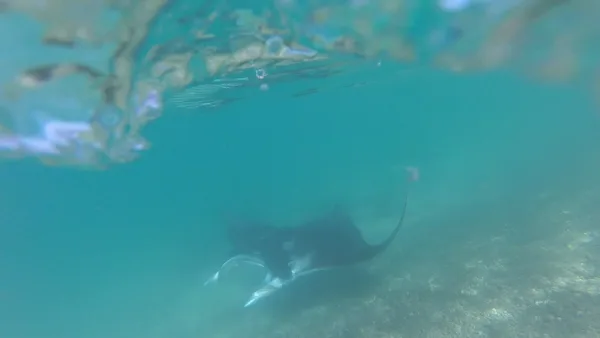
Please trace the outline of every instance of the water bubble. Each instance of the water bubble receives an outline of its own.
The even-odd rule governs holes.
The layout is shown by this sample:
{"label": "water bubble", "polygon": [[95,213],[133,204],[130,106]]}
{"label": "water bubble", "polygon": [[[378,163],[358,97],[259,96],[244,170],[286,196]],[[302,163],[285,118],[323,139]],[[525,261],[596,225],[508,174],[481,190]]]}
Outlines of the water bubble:
{"label": "water bubble", "polygon": [[271,37],[265,42],[267,51],[271,54],[278,55],[282,52],[281,51],[285,46],[283,40],[280,36],[274,36],[272,37]]}
{"label": "water bubble", "polygon": [[255,70],[256,77],[261,80],[265,78],[268,74],[267,73],[264,69],[260,68],[259,68]]}
{"label": "water bubble", "polygon": [[115,106],[111,104],[105,104],[100,107],[96,109],[96,111],[92,120],[98,123],[103,127],[110,130],[118,126],[121,122],[123,118],[123,114],[122,110]]}

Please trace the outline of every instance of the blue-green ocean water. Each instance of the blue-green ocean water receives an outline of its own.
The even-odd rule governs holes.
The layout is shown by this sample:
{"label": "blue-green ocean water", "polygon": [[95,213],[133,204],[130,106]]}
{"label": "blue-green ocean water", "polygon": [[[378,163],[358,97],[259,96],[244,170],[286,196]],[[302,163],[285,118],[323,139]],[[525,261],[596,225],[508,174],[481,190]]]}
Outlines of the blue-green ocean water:
{"label": "blue-green ocean water", "polygon": [[[98,173],[46,167],[27,161],[1,165],[0,174],[0,336],[8,338],[159,338],[216,337],[217,325],[235,325],[244,312],[231,312],[231,307],[242,306],[251,290],[230,293],[214,288],[206,291],[201,284],[224,260],[227,248],[222,227],[223,215],[244,213],[280,224],[295,224],[338,202],[377,218],[396,217],[404,190],[402,167],[417,166],[422,177],[412,190],[406,228],[394,245],[414,254],[439,250],[473,231],[484,233],[495,218],[510,217],[511,213],[536,214],[536,209],[526,209],[520,201],[546,190],[566,191],[597,184],[594,178],[598,154],[598,114],[587,91],[576,86],[540,84],[509,73],[451,75],[418,68],[381,84],[335,91],[296,99],[257,90],[256,97],[211,113],[170,110],[145,131],[154,146],[137,161]],[[483,204],[494,213],[482,215],[483,222],[469,223],[470,213],[477,213]],[[397,252],[393,251],[387,259],[401,260]],[[520,231],[525,241],[528,237],[528,228]]]}

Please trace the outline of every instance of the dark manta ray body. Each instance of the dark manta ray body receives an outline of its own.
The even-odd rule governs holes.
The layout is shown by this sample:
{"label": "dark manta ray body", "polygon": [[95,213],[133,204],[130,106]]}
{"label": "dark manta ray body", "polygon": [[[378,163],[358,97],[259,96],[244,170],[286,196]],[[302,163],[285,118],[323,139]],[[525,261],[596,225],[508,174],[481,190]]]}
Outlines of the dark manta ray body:
{"label": "dark manta ray body", "polygon": [[404,200],[401,216],[396,226],[386,240],[378,244],[373,245],[366,242],[361,233],[347,213],[337,209],[328,214],[296,227],[277,227],[261,224],[244,223],[232,225],[228,229],[228,235],[233,247],[232,257],[223,264],[220,270],[213,275],[206,283],[217,281],[221,270],[230,264],[239,262],[253,264],[265,268],[267,272],[263,287],[257,290],[246,304],[248,306],[269,295],[300,276],[323,270],[350,265],[370,260],[382,252],[391,244],[401,228],[406,210],[408,193]]}

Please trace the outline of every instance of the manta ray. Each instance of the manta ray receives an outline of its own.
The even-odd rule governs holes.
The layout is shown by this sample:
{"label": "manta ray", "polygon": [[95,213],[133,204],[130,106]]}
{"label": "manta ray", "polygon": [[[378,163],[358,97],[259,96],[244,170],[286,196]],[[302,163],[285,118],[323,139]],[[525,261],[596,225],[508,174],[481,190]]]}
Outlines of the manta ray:
{"label": "manta ray", "polygon": [[[376,244],[369,244],[363,237],[360,230],[349,215],[342,208],[336,207],[330,212],[297,226],[291,227],[274,226],[256,222],[233,223],[228,226],[228,238],[232,245],[231,257],[222,264],[221,268],[206,281],[205,285],[219,281],[222,270],[238,263],[250,264],[264,268],[267,272],[262,286],[254,292],[245,305],[245,308],[268,296],[300,277],[319,271],[356,264],[370,260],[387,249],[401,229],[406,211],[408,199],[408,191],[405,196],[400,217],[395,227],[383,242]],[[417,179],[417,172],[409,170],[409,182]]]}

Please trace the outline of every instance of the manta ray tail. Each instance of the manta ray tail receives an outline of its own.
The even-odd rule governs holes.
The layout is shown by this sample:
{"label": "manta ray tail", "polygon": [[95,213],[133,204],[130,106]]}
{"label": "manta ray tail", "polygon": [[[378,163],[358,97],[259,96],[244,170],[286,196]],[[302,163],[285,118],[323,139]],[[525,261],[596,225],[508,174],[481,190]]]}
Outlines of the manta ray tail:
{"label": "manta ray tail", "polygon": [[407,208],[409,193],[410,183],[418,180],[418,171],[416,168],[408,167],[406,169],[408,173],[407,180],[408,186],[405,194],[400,218],[391,234],[381,243],[371,246],[371,249],[369,253],[369,258],[372,258],[386,250],[389,246],[392,243],[402,227],[406,212]]}

